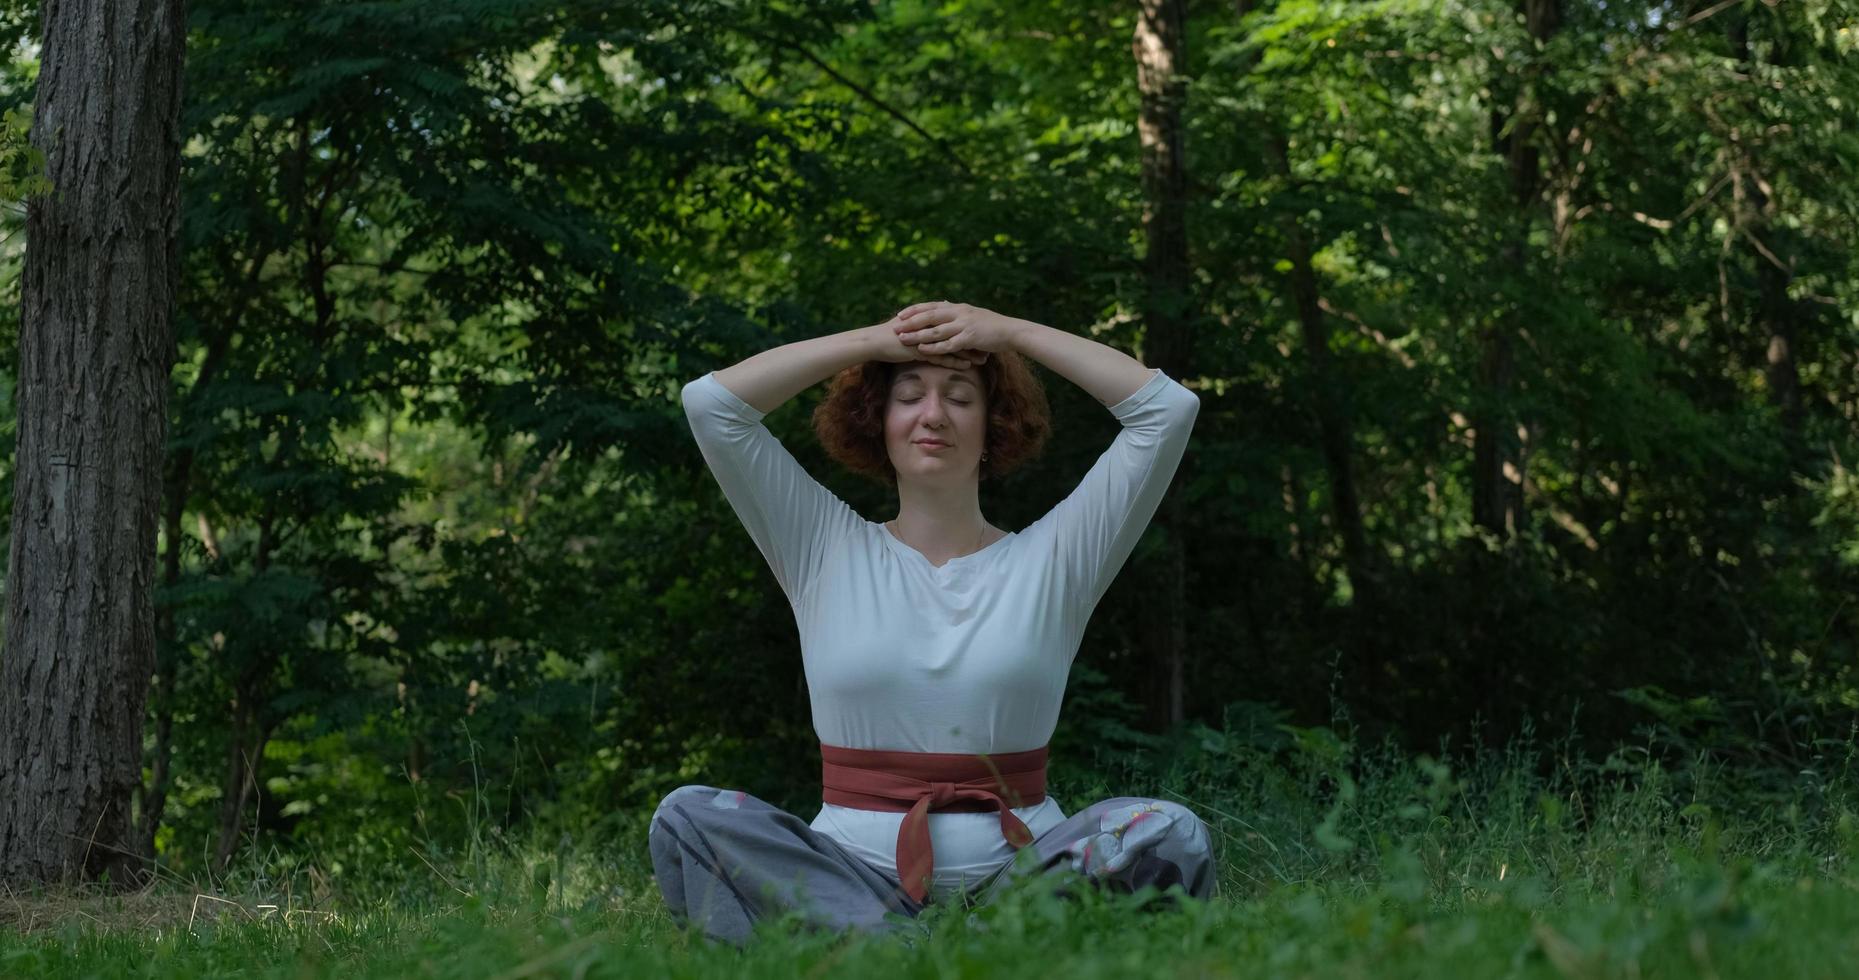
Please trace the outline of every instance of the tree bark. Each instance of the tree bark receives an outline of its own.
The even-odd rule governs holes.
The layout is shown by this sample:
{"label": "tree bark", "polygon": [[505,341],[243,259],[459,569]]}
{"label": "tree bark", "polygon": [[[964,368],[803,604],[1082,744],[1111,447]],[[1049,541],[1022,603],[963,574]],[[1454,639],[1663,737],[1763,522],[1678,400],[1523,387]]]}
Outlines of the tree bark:
{"label": "tree bark", "polygon": [[[1132,43],[1141,101],[1138,125],[1144,207],[1142,222],[1146,243],[1144,308],[1145,362],[1178,380],[1187,376],[1191,360],[1190,311],[1190,272],[1186,226],[1186,168],[1182,111],[1185,100],[1185,3],[1181,0],[1141,0]],[[1173,489],[1156,517],[1164,540],[1164,553],[1152,559],[1159,601],[1151,607],[1161,622],[1145,632],[1145,660],[1161,673],[1148,701],[1151,720],[1165,727],[1179,724],[1185,717],[1186,655],[1186,562],[1183,550],[1184,529],[1178,491]],[[1190,465],[1185,458],[1174,480],[1178,487]]]}
{"label": "tree bark", "polygon": [[16,481],[8,573],[5,649],[0,658],[0,880],[25,883],[109,877],[117,885],[140,881],[147,865],[130,804],[139,781],[145,700],[155,655],[155,550],[178,271],[180,123],[184,17],[181,0],[53,0],[42,7],[44,38],[32,142],[43,151],[54,192],[29,204],[22,292]]}

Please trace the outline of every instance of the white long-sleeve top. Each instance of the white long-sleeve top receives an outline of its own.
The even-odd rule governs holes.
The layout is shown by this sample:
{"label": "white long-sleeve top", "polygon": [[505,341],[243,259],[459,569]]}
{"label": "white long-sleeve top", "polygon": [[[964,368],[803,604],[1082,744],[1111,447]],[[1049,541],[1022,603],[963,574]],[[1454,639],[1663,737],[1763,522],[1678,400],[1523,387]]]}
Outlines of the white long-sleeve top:
{"label": "white long-sleeve top", "polygon": [[[825,744],[861,749],[948,753],[1012,753],[1046,746],[1057,724],[1066,680],[1089,616],[1148,525],[1183,455],[1200,405],[1196,395],[1158,370],[1140,389],[1110,409],[1123,428],[1073,492],[1036,522],[976,552],[936,566],[879,522],[867,521],[809,475],[764,424],[760,413],[708,373],[684,386],[681,398],[696,440],[714,476],[789,599],[797,623],[816,734]],[[1014,855],[993,813],[934,813],[929,818],[935,869],[931,894],[944,899],[999,867]],[[896,839],[903,814],[824,805],[810,826],[894,877]],[[1013,810],[1037,837],[1066,818],[1050,795],[1041,804]]]}

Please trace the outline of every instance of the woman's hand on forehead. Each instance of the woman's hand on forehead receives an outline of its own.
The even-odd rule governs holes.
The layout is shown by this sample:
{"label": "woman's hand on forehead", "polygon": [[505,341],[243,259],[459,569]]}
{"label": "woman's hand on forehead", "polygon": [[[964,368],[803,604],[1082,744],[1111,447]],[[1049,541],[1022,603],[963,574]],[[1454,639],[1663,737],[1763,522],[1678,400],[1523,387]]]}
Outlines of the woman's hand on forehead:
{"label": "woman's hand on forehead", "polygon": [[911,305],[900,311],[893,328],[902,343],[915,346],[921,356],[967,354],[981,354],[977,364],[984,362],[988,353],[1011,350],[1019,327],[1023,322],[992,311],[966,304],[938,301]]}

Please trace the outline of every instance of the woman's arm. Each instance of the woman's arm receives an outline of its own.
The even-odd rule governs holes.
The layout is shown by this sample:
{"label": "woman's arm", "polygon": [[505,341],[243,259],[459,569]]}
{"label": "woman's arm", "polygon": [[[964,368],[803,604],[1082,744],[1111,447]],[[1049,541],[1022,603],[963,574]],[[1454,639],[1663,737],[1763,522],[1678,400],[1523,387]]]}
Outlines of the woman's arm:
{"label": "woman's arm", "polygon": [[[739,363],[692,380],[683,387],[682,402],[694,436],[713,476],[789,598],[797,603],[805,593],[834,541],[856,531],[863,520],[846,504],[811,477],[763,423],[763,417],[801,391],[843,369],[868,360],[908,361],[921,355],[898,340],[887,323],[793,343],[752,355]],[[932,362],[969,365],[977,355],[925,356]]]}
{"label": "woman's arm", "polygon": [[715,373],[716,379],[743,401],[765,415],[808,388],[855,364],[876,359],[876,327],[862,327],[829,335],[795,342],[760,352]]}
{"label": "woman's arm", "polygon": [[683,407],[701,453],[723,493],[791,601],[797,603],[806,594],[818,568],[835,541],[856,530],[860,519],[846,504],[810,476],[762,422],[765,414],[719,381],[721,372],[712,372],[686,383],[682,392]]}
{"label": "woman's arm", "polygon": [[1010,340],[1012,349],[1037,361],[1086,391],[1107,407],[1118,405],[1150,381],[1156,372],[1127,354],[1094,340],[1027,320],[1014,320]]}
{"label": "woman's arm", "polygon": [[717,380],[738,397],[765,415],[789,400],[797,394],[851,366],[868,361],[902,363],[919,359],[946,367],[966,369],[987,358],[982,351],[938,355],[921,352],[901,342],[892,327],[898,322],[894,320],[811,339],[798,341],[752,355],[739,363],[715,372]]}
{"label": "woman's arm", "polygon": [[1072,492],[1036,524],[1050,524],[1062,578],[1075,622],[1084,623],[1136,547],[1167,490],[1185,452],[1199,409],[1199,398],[1159,370],[1143,369],[1147,380],[1127,397],[1107,407],[1122,425],[1117,436]]}
{"label": "woman's arm", "polygon": [[1085,390],[1107,407],[1116,406],[1153,379],[1156,372],[1123,352],[1098,342],[1028,320],[1015,318],[971,305],[938,301],[905,307],[893,322],[892,331],[926,357],[1010,349],[1035,360]]}
{"label": "woman's arm", "polygon": [[867,327],[791,343],[755,354],[737,363],[687,383],[681,398],[695,438],[713,476],[790,600],[799,603],[832,543],[855,529],[860,518],[842,501],[809,475],[762,422],[765,416],[798,393],[845,368],[869,359],[877,348],[875,328]]}
{"label": "woman's arm", "polygon": [[1085,621],[1138,542],[1163,497],[1184,454],[1200,406],[1198,397],[1173,379],[1104,344],[1035,323],[964,304],[940,302],[914,305],[901,311],[895,329],[906,342],[931,355],[1010,348],[1037,361],[1086,390],[1108,408],[1123,428],[1073,492],[1033,526],[1050,532],[1059,569],[1077,622]]}

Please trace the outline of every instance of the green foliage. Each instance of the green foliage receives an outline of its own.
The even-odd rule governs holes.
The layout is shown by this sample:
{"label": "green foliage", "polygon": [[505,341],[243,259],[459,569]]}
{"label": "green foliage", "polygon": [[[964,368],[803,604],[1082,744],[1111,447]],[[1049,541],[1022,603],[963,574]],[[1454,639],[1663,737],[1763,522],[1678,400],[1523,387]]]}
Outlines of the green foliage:
{"label": "green foliage", "polygon": [[1821,501],[1819,513],[1815,515],[1813,524],[1828,535],[1837,551],[1838,560],[1846,566],[1859,565],[1859,475],[1841,463],[1836,462],[1824,479],[1809,484]]}
{"label": "green foliage", "polygon": [[31,106],[8,107],[0,117],[0,201],[9,204],[22,203],[30,198],[48,195],[52,190],[51,182],[45,174],[46,163],[43,152],[29,141],[32,122]]}
{"label": "green foliage", "polygon": [[[916,299],[962,298],[1144,353],[1143,160],[1127,4],[635,2],[277,3],[207,0],[189,4],[180,304],[164,515],[163,639],[146,768],[171,761],[157,847],[168,869],[202,873],[221,839],[351,879],[397,861],[417,869],[462,836],[560,834],[636,844],[644,809],[681,782],[733,784],[796,811],[818,803],[806,688],[789,608],[704,469],[676,404],[683,382],[770,346],[874,321]],[[1062,799],[1238,779],[1261,800],[1297,798],[1256,853],[1301,882],[1337,867],[1398,877],[1439,867],[1382,839],[1418,831],[1468,773],[1401,766],[1407,795],[1383,802],[1364,754],[1390,740],[1441,759],[1582,719],[1565,755],[1516,762],[1539,779],[1599,758],[1664,778],[1703,755],[1769,794],[1823,763],[1859,707],[1859,505],[1849,462],[1859,454],[1859,144],[1848,119],[1859,92],[1851,17],[1836,3],[1718,5],[1702,18],[1662,5],[1563,3],[1557,30],[1538,44],[1509,2],[1191,5],[1184,126],[1192,278],[1186,372],[1204,403],[1166,534],[1185,544],[1186,726],[1163,732],[1151,550],[1138,550],[1086,630],[1053,752]],[[1048,372],[1057,429],[1048,457],[982,494],[996,522],[1024,527],[1069,492],[1116,432],[1100,405]],[[1513,431],[1521,523],[1504,534],[1473,525],[1475,425]],[[0,197],[42,192],[25,132],[37,66],[18,59],[1,85]],[[803,464],[867,517],[893,505],[889,495],[834,470],[810,435],[811,393],[766,421]],[[22,213],[8,208],[0,231],[1,446],[10,446]],[[1395,928],[1367,906],[1260,897],[1262,921]],[[1321,404],[1339,417],[1367,554],[1349,555]],[[1635,927],[1597,912],[1564,965],[1623,961]],[[1313,358],[1295,298],[1299,238],[1323,316]],[[1536,886],[1505,885],[1490,914],[1515,926]],[[1494,384],[1488,357],[1498,330],[1515,339],[1509,383]],[[231,760],[250,758],[257,792],[235,813]],[[1285,954],[1313,970],[1357,961],[1338,947]],[[1557,820],[1590,823],[1593,807],[1562,785]],[[1514,819],[1554,822],[1516,787]],[[37,12],[14,5],[0,26],[22,35]],[[1532,154],[1537,182],[1521,197],[1514,162]]]}

